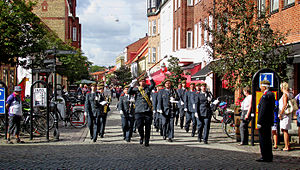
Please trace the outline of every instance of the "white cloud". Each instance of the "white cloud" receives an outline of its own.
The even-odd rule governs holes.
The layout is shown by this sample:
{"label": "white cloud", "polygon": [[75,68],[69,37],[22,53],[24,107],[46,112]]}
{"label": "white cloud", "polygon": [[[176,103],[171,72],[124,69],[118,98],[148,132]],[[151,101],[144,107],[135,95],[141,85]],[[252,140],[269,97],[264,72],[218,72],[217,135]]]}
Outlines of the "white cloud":
{"label": "white cloud", "polygon": [[115,65],[115,59],[124,49],[128,45],[132,43],[140,38],[144,37],[147,31],[146,1],[142,0],[116,0],[112,1],[104,0],[77,0],[77,14],[82,25],[82,50],[89,59],[97,65]]}

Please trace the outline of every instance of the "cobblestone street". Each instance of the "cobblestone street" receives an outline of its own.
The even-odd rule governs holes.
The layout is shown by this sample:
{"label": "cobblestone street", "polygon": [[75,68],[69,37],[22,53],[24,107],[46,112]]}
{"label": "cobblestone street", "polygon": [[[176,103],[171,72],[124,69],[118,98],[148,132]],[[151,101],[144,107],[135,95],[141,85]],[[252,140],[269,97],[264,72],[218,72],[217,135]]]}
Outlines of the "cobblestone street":
{"label": "cobblestone street", "polygon": [[15,144],[11,145],[5,144],[2,135],[0,148],[1,152],[0,159],[0,165],[1,169],[94,169],[98,168],[103,169],[184,169],[192,168],[190,169],[300,169],[300,150],[299,145],[295,145],[293,151],[288,152],[278,151],[274,151],[274,161],[271,163],[261,163],[254,161],[260,157],[258,144],[255,146],[238,146],[234,139],[227,138],[221,129],[221,124],[212,122],[212,126],[208,145],[197,142],[197,138],[176,127],[175,132],[175,138],[172,143],[164,141],[158,133],[153,131],[149,148],[139,144],[139,136],[135,133],[131,143],[125,142],[122,137],[120,116],[116,110],[114,103],[107,121],[106,133],[103,139],[98,138],[97,143],[92,143],[89,137],[87,128],[81,129],[68,128],[61,127],[61,132],[60,141],[55,142],[52,138],[49,143],[46,143],[43,138],[36,138],[32,141],[25,139],[26,144]]}

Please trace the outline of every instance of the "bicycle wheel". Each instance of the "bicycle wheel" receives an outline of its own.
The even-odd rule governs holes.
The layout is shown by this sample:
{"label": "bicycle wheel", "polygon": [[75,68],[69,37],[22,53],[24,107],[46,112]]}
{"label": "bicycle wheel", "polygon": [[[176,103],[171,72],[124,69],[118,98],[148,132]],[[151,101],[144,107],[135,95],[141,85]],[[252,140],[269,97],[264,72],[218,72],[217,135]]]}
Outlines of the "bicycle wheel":
{"label": "bicycle wheel", "polygon": [[231,120],[229,120],[225,122],[222,122],[222,128],[224,132],[228,137],[233,138],[234,138],[236,133],[235,130],[235,125],[233,121]]}
{"label": "bicycle wheel", "polygon": [[214,113],[213,111],[212,117],[214,118],[215,122],[220,123],[222,118],[220,115],[220,111],[218,108]]}
{"label": "bicycle wheel", "polygon": [[78,110],[74,112],[73,112],[70,117],[70,123],[73,127],[77,128],[81,128],[85,126],[86,124],[86,120],[84,119],[86,119],[84,115],[84,111]]}
{"label": "bicycle wheel", "polygon": [[46,115],[35,115],[33,119],[33,122],[34,132],[38,134],[43,135],[46,133],[47,129],[47,119]]}

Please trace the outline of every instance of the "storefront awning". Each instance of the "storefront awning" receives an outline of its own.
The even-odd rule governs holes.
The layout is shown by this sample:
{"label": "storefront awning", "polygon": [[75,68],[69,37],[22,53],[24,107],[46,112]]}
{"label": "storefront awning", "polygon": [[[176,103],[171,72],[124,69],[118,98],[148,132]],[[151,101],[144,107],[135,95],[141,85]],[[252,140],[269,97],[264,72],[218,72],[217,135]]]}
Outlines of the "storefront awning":
{"label": "storefront awning", "polygon": [[208,64],[199,71],[193,75],[192,75],[191,79],[192,77],[192,80],[205,80],[205,77],[212,72],[210,68],[212,64],[212,62],[211,62]]}

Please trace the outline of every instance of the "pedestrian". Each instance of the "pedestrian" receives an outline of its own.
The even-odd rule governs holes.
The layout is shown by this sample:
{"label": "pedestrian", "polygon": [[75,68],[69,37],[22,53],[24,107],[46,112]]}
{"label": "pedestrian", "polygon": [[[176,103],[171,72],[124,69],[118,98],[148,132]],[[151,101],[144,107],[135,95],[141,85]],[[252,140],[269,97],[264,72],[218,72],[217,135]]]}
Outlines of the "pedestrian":
{"label": "pedestrian", "polygon": [[76,92],[77,96],[81,96],[83,93],[82,84],[80,84]]}
{"label": "pedestrian", "polygon": [[189,128],[191,121],[192,123],[192,131],[191,136],[194,137],[196,129],[196,124],[197,126],[195,115],[195,100],[194,102],[195,97],[194,97],[196,93],[195,88],[195,83],[191,83],[190,85],[190,89],[186,92],[185,96],[184,105],[184,110],[186,113],[186,118],[185,129],[187,133],[189,132]]}
{"label": "pedestrian", "polygon": [[249,136],[248,125],[250,121],[250,117],[252,101],[251,88],[248,86],[247,86],[243,88],[243,93],[245,96],[245,97],[241,104],[241,112],[242,110],[240,121],[240,125],[241,143],[238,145],[248,145],[248,140]]}
{"label": "pedestrian", "polygon": [[297,101],[299,108],[296,112],[297,119],[298,133],[299,141],[298,139],[300,145],[300,92],[295,98]]}
{"label": "pedestrian", "polygon": [[261,162],[272,162],[273,160],[272,147],[271,132],[271,128],[273,125],[274,119],[275,99],[274,92],[273,94],[270,90],[269,92],[270,83],[268,80],[265,80],[261,81],[260,86],[261,91],[263,94],[260,100],[258,107],[258,115],[257,126],[259,133],[259,140],[260,144],[261,158],[256,160],[256,161]]}
{"label": "pedestrian", "polygon": [[183,129],[184,121],[185,112],[184,109],[184,100],[186,99],[184,99],[186,91],[187,91],[186,88],[186,81],[184,80],[180,83],[182,84],[179,84],[177,91],[179,98],[178,108],[179,112],[180,122],[180,128]]}
{"label": "pedestrian", "polygon": [[122,86],[120,86],[116,88],[116,97],[118,100],[119,101],[120,96],[122,92]]}
{"label": "pedestrian", "polygon": [[[151,85],[149,86],[146,85],[146,79],[142,77],[139,81],[139,85],[138,87],[134,87],[137,80],[135,79],[131,82],[130,87],[128,91],[128,94],[133,95],[135,95],[135,118],[137,122],[137,126],[140,137],[140,144],[144,144],[143,143],[145,139],[145,147],[149,146],[150,134],[151,130],[152,118],[152,104],[150,100],[150,96],[151,92],[155,87],[155,83],[150,74],[149,69],[147,72]],[[145,126],[145,130],[144,132],[144,128]]]}
{"label": "pedestrian", "polygon": [[89,89],[87,85],[85,84],[83,88],[82,89],[82,93],[85,97],[88,91],[89,93]]}
{"label": "pedestrian", "polygon": [[287,108],[287,104],[289,99],[292,99],[292,96],[289,91],[288,84],[289,83],[284,82],[280,84],[281,92],[282,90],[283,94],[279,101],[279,110],[280,128],[283,133],[284,137],[284,140],[285,146],[283,149],[283,151],[289,151],[291,150],[289,141],[289,137],[288,130],[292,129],[291,128],[292,116],[292,114],[285,114],[285,109]]}
{"label": "pedestrian", "polygon": [[153,89],[151,95],[151,99],[153,107],[153,121],[154,127],[156,130],[157,133],[159,130],[159,114],[157,110],[158,101],[157,99],[158,93],[158,89],[154,88],[156,89]]}
{"label": "pedestrian", "polygon": [[126,142],[130,142],[131,140],[133,130],[134,116],[134,108],[133,103],[130,102],[131,97],[128,93],[129,86],[125,86],[123,92],[124,92],[120,97],[119,104],[118,102],[118,106],[119,112],[120,110],[122,124],[123,138]]}
{"label": "pedestrian", "polygon": [[7,134],[7,143],[12,144],[14,144],[13,143],[10,138],[11,134],[14,134],[16,138],[16,142],[19,143],[23,143],[25,142],[20,139],[20,132],[22,116],[22,103],[20,95],[21,95],[22,90],[20,86],[15,86],[14,91],[7,99],[6,104],[5,106],[8,111],[9,119],[9,128]]}
{"label": "pedestrian", "polygon": [[171,143],[174,137],[174,120],[177,110],[177,105],[179,98],[176,90],[172,88],[172,84],[170,80],[168,79],[164,81],[164,84],[165,88],[159,91],[158,96],[158,105],[157,109],[159,113],[160,111],[162,122],[163,138],[165,141],[167,137],[169,139],[167,140]]}
{"label": "pedestrian", "polygon": [[274,149],[278,149],[278,138],[279,122],[280,120],[278,116],[279,110],[279,103],[276,99],[275,103],[274,116],[274,125],[272,127],[273,143],[274,143],[273,147]]}
{"label": "pedestrian", "polygon": [[104,96],[101,96],[99,92],[96,91],[96,84],[92,84],[91,89],[91,91],[86,94],[85,107],[85,115],[87,116],[88,120],[88,125],[90,132],[90,137],[93,142],[96,142],[99,131],[100,123],[100,115],[104,114],[103,113],[103,107],[106,103],[105,102]]}
{"label": "pedestrian", "polygon": [[212,96],[211,92],[207,91],[207,87],[206,83],[202,83],[200,89],[201,87],[201,91],[199,92],[197,92],[195,99],[196,110],[195,116],[197,121],[198,133],[198,141],[201,142],[203,137],[203,140],[204,144],[208,144],[208,139],[210,128],[212,113],[212,111],[210,107],[210,104],[212,100]]}

